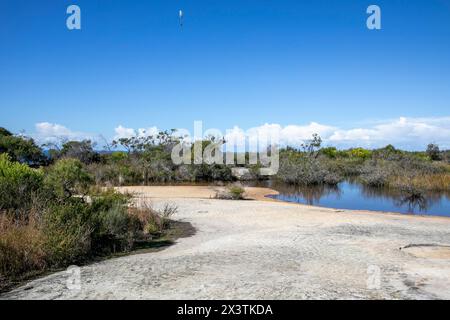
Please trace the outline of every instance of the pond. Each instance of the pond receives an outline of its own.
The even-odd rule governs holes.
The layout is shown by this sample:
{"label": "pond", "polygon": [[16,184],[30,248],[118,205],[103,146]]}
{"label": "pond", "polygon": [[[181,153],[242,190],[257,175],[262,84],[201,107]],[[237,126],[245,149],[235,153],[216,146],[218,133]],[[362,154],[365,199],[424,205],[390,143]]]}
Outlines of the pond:
{"label": "pond", "polygon": [[272,197],[284,201],[341,209],[368,210],[390,212],[395,212],[407,214],[429,215],[446,216],[450,217],[450,193],[439,193],[435,192],[426,194],[424,197],[416,198],[408,198],[399,191],[395,191],[385,188],[377,188],[365,186],[356,182],[348,181],[343,182],[335,186],[291,186],[268,181],[263,184],[268,187],[277,190],[280,194]]}

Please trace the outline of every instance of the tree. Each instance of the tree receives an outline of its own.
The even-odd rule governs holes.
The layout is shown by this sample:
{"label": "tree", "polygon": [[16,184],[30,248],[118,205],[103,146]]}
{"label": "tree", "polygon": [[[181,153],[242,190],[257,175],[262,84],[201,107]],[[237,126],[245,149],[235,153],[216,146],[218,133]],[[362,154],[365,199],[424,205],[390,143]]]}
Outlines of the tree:
{"label": "tree", "polygon": [[173,134],[176,132],[175,128],[170,130],[161,131],[154,135],[146,135],[146,132],[144,131],[140,134],[132,137],[126,138],[120,138],[112,142],[112,147],[116,148],[120,146],[125,149],[128,154],[139,153],[146,151],[151,151],[155,148],[159,148],[162,147],[166,152],[171,153],[172,148],[175,144],[179,143],[180,139]]}
{"label": "tree", "polygon": [[313,134],[312,139],[305,142],[301,144],[301,148],[302,148],[304,152],[308,154],[308,156],[316,158],[318,156],[318,152],[317,152],[320,147],[322,143],[322,141],[321,137],[317,134]]}
{"label": "tree", "polygon": [[441,156],[439,146],[436,144],[431,143],[429,144],[428,144],[426,152],[430,159],[434,161],[438,161],[441,160]]}
{"label": "tree", "polygon": [[11,161],[10,158],[7,154],[0,154],[0,211],[4,209],[7,210],[12,209],[14,210],[31,206],[32,199],[41,186],[43,178],[43,172],[39,169],[33,169],[26,165]]}
{"label": "tree", "polygon": [[89,140],[85,140],[81,141],[69,141],[63,144],[62,148],[60,152],[60,158],[72,158],[80,160],[82,163],[87,164],[98,162],[100,161],[100,156],[94,149],[93,143]]}
{"label": "tree", "polygon": [[92,177],[87,172],[80,161],[76,159],[60,159],[50,169],[45,179],[46,184],[54,190],[59,199],[65,200],[75,195],[85,195],[92,183]]}
{"label": "tree", "polygon": [[0,136],[12,136],[12,133],[6,129],[2,127],[0,127]]}
{"label": "tree", "polygon": [[40,147],[36,145],[33,139],[22,136],[16,136],[4,128],[0,128],[0,153],[5,153],[9,155],[11,161],[15,161],[27,164],[33,167],[36,167],[47,163],[47,158]]}

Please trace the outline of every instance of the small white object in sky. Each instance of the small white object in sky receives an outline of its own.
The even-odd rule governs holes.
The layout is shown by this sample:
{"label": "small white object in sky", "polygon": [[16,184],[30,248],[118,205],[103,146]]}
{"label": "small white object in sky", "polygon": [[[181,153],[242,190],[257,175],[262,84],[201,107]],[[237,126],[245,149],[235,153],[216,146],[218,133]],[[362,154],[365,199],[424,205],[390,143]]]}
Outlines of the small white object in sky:
{"label": "small white object in sky", "polygon": [[181,28],[183,25],[183,18],[184,14],[182,10],[179,10],[179,14],[180,24]]}

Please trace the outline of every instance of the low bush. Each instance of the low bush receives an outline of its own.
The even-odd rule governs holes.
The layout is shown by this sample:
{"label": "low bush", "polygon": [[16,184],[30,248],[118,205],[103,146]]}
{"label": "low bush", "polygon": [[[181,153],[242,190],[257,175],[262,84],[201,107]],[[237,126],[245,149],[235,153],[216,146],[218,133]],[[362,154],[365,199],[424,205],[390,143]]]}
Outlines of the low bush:
{"label": "low bush", "polygon": [[106,189],[92,186],[93,181],[80,160],[70,159],[61,159],[45,171],[32,169],[26,165],[10,161],[7,155],[0,155],[0,190],[3,194],[0,198],[0,278],[4,284],[30,273],[37,273],[50,268],[58,268],[86,261],[95,256],[100,256],[118,252],[125,252],[133,249],[136,242],[148,241],[159,236],[170,227],[170,218],[177,210],[176,206],[166,205],[160,210],[155,210],[149,205],[142,207],[130,207],[131,195],[118,193],[113,189]]}
{"label": "low bush", "polygon": [[46,258],[50,267],[60,267],[86,260],[91,249],[91,234],[93,230],[91,225],[89,205],[88,205],[79,200],[69,204],[51,206],[43,215],[43,219],[41,228],[44,236],[44,250],[46,253]]}
{"label": "low bush", "polygon": [[243,200],[245,199],[244,194],[245,196],[245,189],[239,186],[234,185],[227,187],[224,191],[220,191],[216,192],[215,198],[217,199],[232,200]]}
{"label": "low bush", "polygon": [[228,191],[231,196],[232,199],[235,200],[239,200],[244,199],[244,197],[245,189],[242,188],[238,186],[233,186],[229,187]]}
{"label": "low bush", "polygon": [[354,158],[364,159],[365,160],[371,158],[372,154],[373,153],[369,150],[362,148],[353,148],[355,149],[350,149],[349,152],[350,156]]}
{"label": "low bush", "polygon": [[143,231],[144,236],[148,235],[152,236],[159,235],[165,231],[166,229],[170,228],[171,217],[178,211],[178,206],[171,204],[166,204],[160,209],[156,209],[148,202],[144,202],[138,205],[140,206],[131,207],[129,210],[130,215],[134,217],[138,221],[140,230]]}
{"label": "low bush", "polygon": [[426,152],[430,159],[434,161],[437,161],[442,159],[442,156],[438,145],[431,143],[427,146]]}
{"label": "low bush", "polygon": [[389,178],[392,173],[393,168],[390,164],[385,162],[381,160],[372,160],[367,162],[362,166],[360,174],[359,179],[362,183],[369,186],[378,187],[384,186],[388,184]]}
{"label": "low bush", "polygon": [[437,191],[448,191],[450,188],[450,175],[445,165],[422,159],[413,155],[402,154],[397,156],[396,160],[375,159],[367,161],[362,168],[359,180],[366,185],[378,187],[382,186],[386,186],[400,190],[412,189],[416,190]]}
{"label": "low bush", "polygon": [[337,148],[333,147],[328,147],[320,149],[320,154],[324,155],[329,158],[334,159],[338,156],[339,152],[338,152]]}
{"label": "low bush", "polygon": [[74,159],[62,159],[57,161],[54,165],[49,168],[45,180],[45,184],[53,189],[57,197],[62,200],[67,199],[75,195],[85,195],[93,182],[92,178],[84,168],[82,163],[78,160]]}
{"label": "low bush", "polygon": [[95,227],[91,235],[92,239],[93,252],[97,254],[107,254],[132,250],[134,242],[139,236],[140,225],[137,220],[133,216],[129,214],[128,209],[119,203],[114,203],[108,210],[96,213]]}
{"label": "low bush", "polygon": [[41,187],[44,176],[42,170],[33,169],[24,164],[21,164],[17,162],[12,162],[7,154],[0,154],[0,210],[17,210],[22,209],[26,210],[30,209],[32,203],[33,197],[37,195],[39,190]]}
{"label": "low bush", "polygon": [[301,185],[309,185],[324,184],[335,185],[340,182],[343,178],[338,171],[333,169],[329,162],[322,158],[314,158],[302,155],[303,154],[290,154],[292,155],[283,156],[280,160],[280,167],[276,177],[283,182],[290,184]]}
{"label": "low bush", "polygon": [[[44,237],[43,233],[37,226],[35,221],[21,221],[14,217],[12,217],[5,213],[0,213],[0,279],[5,283],[9,279],[19,276],[33,270],[40,271],[44,269],[47,265],[46,253],[44,249]],[[2,285],[0,285],[0,290],[2,289]]]}

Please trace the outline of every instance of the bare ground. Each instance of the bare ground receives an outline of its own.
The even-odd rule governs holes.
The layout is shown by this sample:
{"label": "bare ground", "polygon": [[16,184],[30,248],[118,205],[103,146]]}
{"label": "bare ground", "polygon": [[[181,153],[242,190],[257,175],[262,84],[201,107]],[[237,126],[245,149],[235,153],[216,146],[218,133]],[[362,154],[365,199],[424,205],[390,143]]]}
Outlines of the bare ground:
{"label": "bare ground", "polygon": [[81,289],[67,289],[68,273],[61,272],[33,281],[2,296],[3,299],[450,299],[450,219],[435,217],[416,217],[392,214],[320,208],[273,201],[264,201],[263,194],[275,193],[271,189],[249,188],[247,194],[256,201],[232,201],[211,199],[215,193],[211,187],[135,187],[127,189],[143,197],[151,198],[156,207],[170,201],[180,207],[175,219],[192,223],[198,231],[192,237],[180,239],[176,244],[163,251],[121,257],[81,267]]}

